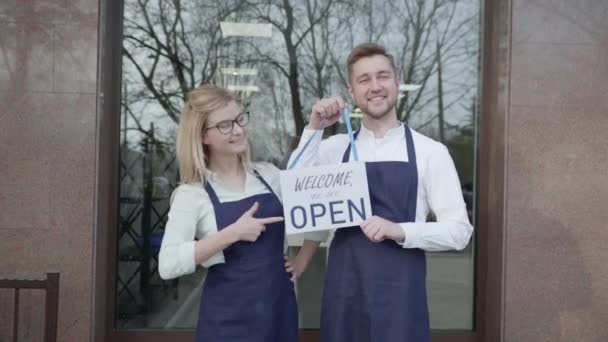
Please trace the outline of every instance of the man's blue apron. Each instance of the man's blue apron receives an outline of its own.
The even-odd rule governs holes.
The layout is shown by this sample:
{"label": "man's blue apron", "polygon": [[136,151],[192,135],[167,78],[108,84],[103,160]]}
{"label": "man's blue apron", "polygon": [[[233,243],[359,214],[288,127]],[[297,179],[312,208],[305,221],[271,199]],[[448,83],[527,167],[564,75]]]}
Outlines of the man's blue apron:
{"label": "man's blue apron", "polygon": [[[390,239],[378,243],[370,242],[360,228],[354,227],[337,229],[330,247],[322,306],[321,323],[321,342],[429,342],[430,337],[426,289],[426,263],[424,250],[416,249],[405,249]],[[366,162],[366,166],[372,211],[373,214],[393,222],[414,222],[416,215],[418,176],[415,151],[411,132],[405,125],[405,132],[408,157],[408,162],[391,161],[375,162]],[[348,162],[350,153],[350,144],[343,155],[343,162]]]}
{"label": "man's blue apron", "polygon": [[[298,338],[298,314],[294,289],[289,275],[285,269],[284,251],[285,225],[281,222],[267,225],[265,230],[255,242],[237,242],[224,250],[225,263],[212,266],[208,270],[203,289],[196,335],[196,342],[296,342]],[[260,218],[265,217],[284,216],[281,203],[265,180],[256,171],[256,176],[268,189],[270,193],[259,194],[237,201],[221,203],[212,187],[207,183],[205,187],[213,205],[218,229],[222,229],[233,223],[257,201],[260,207],[254,216]]]}

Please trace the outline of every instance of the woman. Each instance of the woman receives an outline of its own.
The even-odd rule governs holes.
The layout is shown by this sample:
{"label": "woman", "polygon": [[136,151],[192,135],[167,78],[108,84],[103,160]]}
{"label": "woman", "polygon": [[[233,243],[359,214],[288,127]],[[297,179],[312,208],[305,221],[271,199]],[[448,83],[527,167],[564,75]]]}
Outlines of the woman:
{"label": "woman", "polygon": [[279,184],[279,170],[270,164],[250,163],[247,126],[250,113],[243,112],[236,97],[224,88],[204,84],[192,91],[181,115],[177,138],[177,153],[182,184],[174,192],[159,258],[159,273],[164,280],[195,272],[196,264],[208,267],[202,295],[195,341],[202,342],[227,341],[297,342],[298,326],[297,304],[289,272],[294,278],[303,271],[312,253],[302,249],[292,264],[284,261],[285,239],[282,206],[278,196]]}

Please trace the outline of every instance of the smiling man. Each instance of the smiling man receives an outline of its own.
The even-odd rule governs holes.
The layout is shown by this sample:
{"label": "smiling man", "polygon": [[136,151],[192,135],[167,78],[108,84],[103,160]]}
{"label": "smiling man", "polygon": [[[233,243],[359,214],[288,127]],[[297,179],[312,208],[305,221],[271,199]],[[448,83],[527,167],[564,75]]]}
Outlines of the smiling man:
{"label": "smiling man", "polygon": [[[399,83],[393,58],[381,45],[366,43],[354,48],[348,58],[349,92],[352,99],[363,113],[362,128],[355,133],[355,143],[360,161],[365,161],[373,216],[364,221],[360,226],[338,229],[331,243],[324,289],[321,318],[321,342],[369,341],[378,342],[408,341],[415,342],[430,342],[430,332],[426,288],[426,266],[425,251],[459,250],[466,247],[472,232],[454,164],[445,146],[416,132],[398,120],[396,111]],[[347,134],[339,134],[322,141],[322,134],[317,134],[306,148],[305,143],[315,132],[336,123],[346,105],[340,96],[318,100],[313,106],[308,127],[303,131],[300,145],[292,155],[291,160],[303,149],[298,167],[347,162],[353,158]],[[430,211],[436,215],[437,222],[425,222]],[[320,241],[327,239],[328,233],[322,233],[315,237]]]}

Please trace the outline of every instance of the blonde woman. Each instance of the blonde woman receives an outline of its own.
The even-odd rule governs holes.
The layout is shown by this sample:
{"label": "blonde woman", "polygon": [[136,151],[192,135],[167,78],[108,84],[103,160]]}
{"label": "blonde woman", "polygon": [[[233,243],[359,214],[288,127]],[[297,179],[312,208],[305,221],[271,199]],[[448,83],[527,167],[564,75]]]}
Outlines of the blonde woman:
{"label": "blonde woman", "polygon": [[196,334],[196,342],[233,341],[296,342],[298,333],[298,316],[293,284],[289,278],[300,275],[311,257],[304,250],[296,257],[293,264],[284,261],[285,235],[282,206],[278,196],[279,188],[279,170],[270,164],[250,163],[247,125],[250,113],[243,111],[237,98],[226,89],[210,85],[204,85],[192,90],[180,118],[177,140],[177,153],[182,184],[174,192],[159,258],[159,274],[165,280],[194,272],[197,264],[208,268],[202,295]]}

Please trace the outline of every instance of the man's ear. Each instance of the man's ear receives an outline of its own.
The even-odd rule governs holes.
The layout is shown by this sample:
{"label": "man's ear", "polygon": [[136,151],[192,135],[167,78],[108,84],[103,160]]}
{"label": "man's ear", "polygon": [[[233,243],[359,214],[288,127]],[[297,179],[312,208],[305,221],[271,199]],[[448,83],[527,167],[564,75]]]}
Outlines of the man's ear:
{"label": "man's ear", "polygon": [[348,91],[350,96],[353,101],[354,101],[354,96],[352,90],[352,88],[349,82],[348,87]]}

